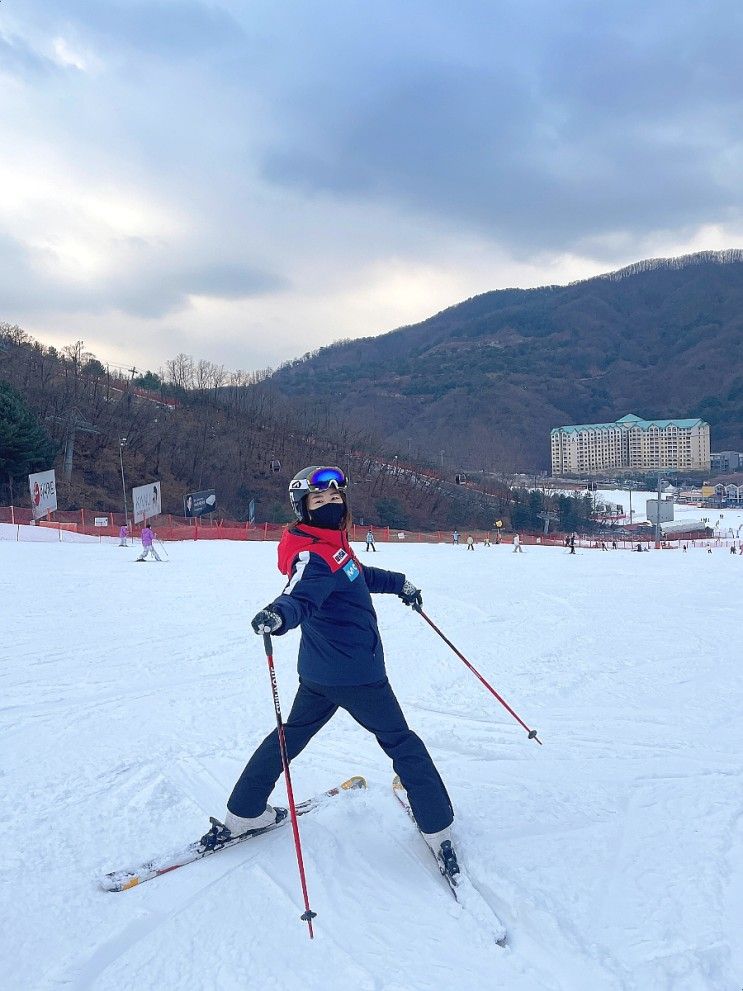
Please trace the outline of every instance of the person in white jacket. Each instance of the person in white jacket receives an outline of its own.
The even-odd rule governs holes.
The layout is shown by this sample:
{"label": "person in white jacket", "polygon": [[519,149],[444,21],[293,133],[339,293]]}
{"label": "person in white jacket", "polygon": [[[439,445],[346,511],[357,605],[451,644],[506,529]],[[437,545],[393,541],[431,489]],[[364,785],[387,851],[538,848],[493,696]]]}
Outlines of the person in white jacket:
{"label": "person in white jacket", "polygon": [[523,553],[519,533],[515,533],[513,540],[513,553]]}

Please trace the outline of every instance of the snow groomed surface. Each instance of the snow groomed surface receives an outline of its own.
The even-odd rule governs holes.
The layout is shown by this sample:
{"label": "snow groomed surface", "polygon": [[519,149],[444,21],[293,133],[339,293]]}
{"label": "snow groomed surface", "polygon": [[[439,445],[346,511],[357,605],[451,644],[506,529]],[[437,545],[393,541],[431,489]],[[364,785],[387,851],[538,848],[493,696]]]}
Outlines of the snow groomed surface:
{"label": "snow groomed surface", "polygon": [[[281,589],[273,544],[173,544],[170,564],[131,569],[133,550],[109,545],[0,543],[2,802],[5,838],[0,896],[5,924],[0,938],[8,988],[187,991],[302,985],[304,990],[427,991],[464,986],[508,989],[725,991],[743,986],[743,733],[743,670],[739,652],[743,558],[723,551],[583,552],[572,557],[561,548],[529,547],[521,556],[501,547],[384,545],[372,563],[405,571],[423,588],[425,610],[494,686],[541,732],[537,748],[421,619],[393,597],[377,599],[391,681],[412,724],[431,750],[456,804],[457,851],[510,935],[503,950],[449,897],[390,791],[391,765],[372,739],[340,712],[292,767],[296,795],[311,795],[358,770],[370,785],[301,819],[302,841],[315,926],[315,941],[307,939],[290,830],[280,830],[115,897],[97,889],[100,874],[186,844],[224,814],[226,797],[253,748],[276,723],[262,642],[250,632],[249,619]],[[295,688],[296,633],[275,641],[279,692],[287,711]],[[282,781],[273,799],[286,800]]]}

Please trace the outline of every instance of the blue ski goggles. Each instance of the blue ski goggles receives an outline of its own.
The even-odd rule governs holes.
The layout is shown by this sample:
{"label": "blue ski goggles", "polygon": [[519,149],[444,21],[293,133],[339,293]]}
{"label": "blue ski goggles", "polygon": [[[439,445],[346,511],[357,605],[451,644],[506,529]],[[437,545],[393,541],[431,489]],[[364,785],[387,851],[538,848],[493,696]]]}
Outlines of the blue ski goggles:
{"label": "blue ski goggles", "polygon": [[290,484],[290,490],[302,490],[312,492],[322,492],[331,489],[335,489],[342,492],[346,490],[348,483],[345,473],[339,467],[318,467],[311,472],[306,479],[293,480]]}

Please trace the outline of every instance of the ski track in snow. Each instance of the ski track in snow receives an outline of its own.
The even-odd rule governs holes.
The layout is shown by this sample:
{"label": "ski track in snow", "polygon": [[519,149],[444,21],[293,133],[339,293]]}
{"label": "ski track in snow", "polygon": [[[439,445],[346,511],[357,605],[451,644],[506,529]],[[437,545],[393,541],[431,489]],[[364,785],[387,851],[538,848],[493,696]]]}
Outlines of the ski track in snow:
{"label": "ski track in snow", "polygon": [[[169,568],[131,569],[131,553],[110,545],[0,543],[4,626],[0,652],[2,882],[4,984],[15,991],[162,989],[166,991],[302,986],[305,990],[436,991],[463,986],[529,991],[736,991],[743,986],[743,740],[739,729],[743,684],[738,652],[743,560],[723,552],[583,553],[531,546],[523,556],[501,548],[386,545],[383,565],[409,574],[423,589],[426,612],[545,742],[537,746],[429,628],[393,597],[376,597],[391,679],[410,721],[436,759],[454,801],[460,855],[480,894],[510,930],[506,949],[493,945],[486,920],[455,904],[414,828],[391,794],[392,769],[382,751],[345,713],[339,713],[292,766],[295,792],[300,799],[362,772],[370,789],[339,796],[299,821],[317,938],[308,940],[290,828],[276,832],[123,893],[101,893],[94,882],[105,871],[133,865],[195,839],[219,815],[243,763],[274,722],[265,657],[248,619],[281,589],[273,544],[172,544]],[[288,713],[296,683],[297,632],[274,640],[282,709]],[[273,800],[286,802],[281,780]]]}

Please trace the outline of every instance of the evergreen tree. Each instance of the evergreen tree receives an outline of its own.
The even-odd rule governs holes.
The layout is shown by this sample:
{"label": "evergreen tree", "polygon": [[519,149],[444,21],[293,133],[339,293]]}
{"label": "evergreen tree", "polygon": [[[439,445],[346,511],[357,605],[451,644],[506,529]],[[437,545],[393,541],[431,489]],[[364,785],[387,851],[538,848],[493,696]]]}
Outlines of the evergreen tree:
{"label": "evergreen tree", "polygon": [[149,370],[143,375],[133,379],[134,384],[146,389],[153,391],[161,390],[163,383],[159,375]]}
{"label": "evergreen tree", "polygon": [[102,377],[106,375],[106,370],[101,362],[96,357],[90,357],[84,364],[82,369],[83,373],[91,377]]}
{"label": "evergreen tree", "polygon": [[11,496],[13,480],[17,480],[34,471],[50,468],[56,452],[55,446],[21,396],[7,383],[0,380],[0,480],[7,482]]}

